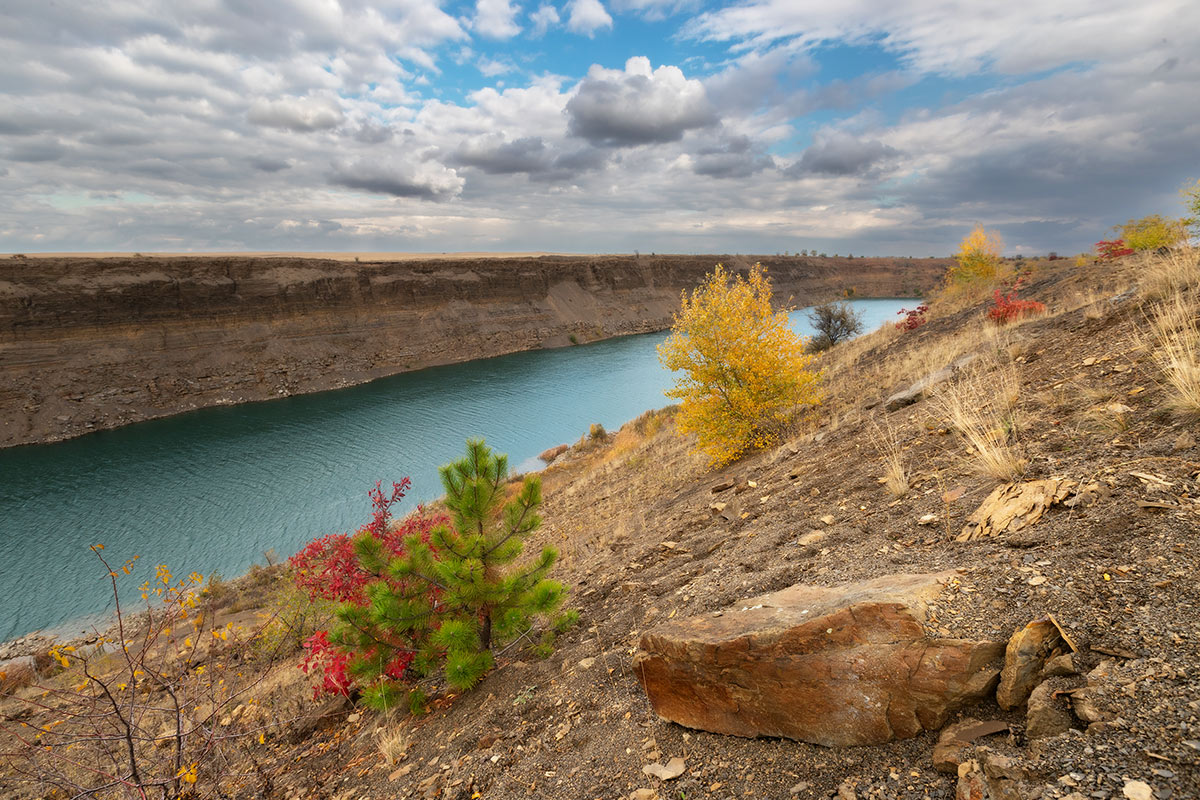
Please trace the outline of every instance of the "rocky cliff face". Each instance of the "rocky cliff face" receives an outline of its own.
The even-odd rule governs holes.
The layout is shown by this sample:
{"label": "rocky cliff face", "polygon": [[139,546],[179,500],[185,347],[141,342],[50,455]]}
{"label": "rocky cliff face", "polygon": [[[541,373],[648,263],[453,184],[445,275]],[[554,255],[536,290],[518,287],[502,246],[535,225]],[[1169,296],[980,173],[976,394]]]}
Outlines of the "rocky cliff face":
{"label": "rocky cliff face", "polygon": [[[695,286],[718,260],[733,268],[748,267],[755,258],[721,256],[557,257],[358,262],[280,257],[78,258],[9,259],[0,265],[0,446],[49,441],[205,406],[244,402],[344,386],[403,371],[519,351],[668,328],[681,291]],[[779,298],[802,306],[852,288],[860,296],[917,295],[931,288],[946,268],[946,260],[765,257]]]}

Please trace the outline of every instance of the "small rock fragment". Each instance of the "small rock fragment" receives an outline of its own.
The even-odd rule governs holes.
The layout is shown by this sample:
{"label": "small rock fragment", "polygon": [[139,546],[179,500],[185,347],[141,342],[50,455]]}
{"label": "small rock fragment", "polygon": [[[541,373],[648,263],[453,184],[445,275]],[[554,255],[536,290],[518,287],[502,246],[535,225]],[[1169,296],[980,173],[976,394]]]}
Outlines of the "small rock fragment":
{"label": "small rock fragment", "polygon": [[683,758],[676,757],[669,760],[667,764],[663,765],[658,763],[648,764],[642,767],[643,773],[660,779],[665,781],[675,779],[682,775],[685,770],[685,762]]}
{"label": "small rock fragment", "polygon": [[1074,658],[1073,653],[1066,653],[1048,660],[1043,670],[1043,677],[1050,677],[1069,676],[1079,674],[1074,665]]}
{"label": "small rock fragment", "polygon": [[1137,780],[1128,780],[1123,787],[1123,796],[1129,800],[1153,800],[1153,792],[1151,787],[1143,781]]}
{"label": "small rock fragment", "polygon": [[957,774],[958,768],[965,759],[962,758],[963,750],[975,740],[981,737],[1008,730],[1008,724],[998,720],[983,721],[967,718],[944,729],[933,751],[933,763],[937,771],[949,774]]}

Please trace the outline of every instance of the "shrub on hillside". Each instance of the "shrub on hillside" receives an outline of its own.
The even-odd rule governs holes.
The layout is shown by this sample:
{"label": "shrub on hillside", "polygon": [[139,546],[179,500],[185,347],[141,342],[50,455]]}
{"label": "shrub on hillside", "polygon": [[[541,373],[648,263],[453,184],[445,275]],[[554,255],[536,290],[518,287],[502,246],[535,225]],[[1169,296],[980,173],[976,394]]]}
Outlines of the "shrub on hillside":
{"label": "shrub on hillside", "polygon": [[[176,578],[166,565],[157,565],[154,579],[140,586],[144,607],[135,613],[123,601],[117,582],[132,573],[137,557],[116,566],[109,563],[100,544],[92,546],[110,586],[115,609],[114,627],[106,634],[94,629],[94,642],[58,645],[49,650],[54,670],[42,672],[48,679],[15,696],[13,702],[26,705],[0,722],[6,745],[0,753],[0,775],[23,778],[39,797],[168,797],[227,796],[222,782],[239,771],[232,765],[256,742],[261,745],[276,727],[287,723],[274,708],[247,699],[257,694],[264,673],[244,676],[240,665],[261,629],[248,631],[233,623],[219,624],[207,598],[202,576],[196,573]],[[247,782],[239,775],[238,793],[262,794]]]}
{"label": "shrub on hillside", "polygon": [[809,352],[818,352],[828,349],[841,341],[847,340],[862,332],[863,324],[861,314],[857,312],[846,302],[828,302],[813,307],[808,316],[817,334],[810,341],[808,346]]}
{"label": "shrub on hillside", "polygon": [[1018,278],[1008,293],[1003,293],[997,288],[993,293],[993,304],[988,313],[989,319],[1000,325],[1007,324],[1023,317],[1045,312],[1046,306],[1038,301],[1022,299],[1018,298],[1017,294],[1023,280]]}
{"label": "shrub on hillside", "polygon": [[952,285],[976,285],[990,283],[996,279],[1001,262],[1001,253],[1003,249],[1003,241],[998,233],[986,231],[980,223],[961,241],[958,251],[953,256],[956,263],[951,268],[947,276],[948,282]]}
{"label": "shrub on hillside", "polygon": [[1095,247],[1100,260],[1113,260],[1117,258],[1131,255],[1135,252],[1132,248],[1128,247],[1123,239],[1118,239],[1114,240],[1102,241],[1096,243]]}
{"label": "shrub on hillside", "polygon": [[[558,554],[546,547],[537,558],[518,567],[512,566],[522,553],[525,538],[540,526],[541,483],[537,476],[527,476],[514,497],[509,498],[507,457],[495,454],[481,441],[468,441],[466,457],[440,469],[448,515],[429,515],[421,511],[397,524],[391,523],[390,506],[409,484],[394,484],[391,496],[372,491],[376,518],[349,541],[353,559],[346,559],[343,540],[334,536],[331,547],[320,548],[319,573],[331,575],[343,600],[334,631],[319,631],[306,644],[308,655],[301,667],[321,672],[319,692],[344,693],[359,690],[364,704],[382,711],[405,702],[416,710],[425,698],[416,681],[442,668],[448,683],[459,689],[471,688],[494,664],[493,648],[529,631],[535,617],[555,613],[565,596],[564,586],[546,577]],[[569,613],[553,620],[556,628],[572,619]],[[552,631],[540,643],[544,651],[553,643]]]}
{"label": "shrub on hillside", "polygon": [[914,309],[910,309],[902,308],[897,314],[903,317],[899,322],[895,323],[895,327],[900,330],[907,331],[911,331],[916,329],[923,325],[927,320],[926,316],[928,312],[929,308],[927,304],[922,303]]}
{"label": "shrub on hillside", "polygon": [[1134,220],[1130,220],[1123,225],[1117,227],[1126,245],[1134,251],[1152,251],[1175,246],[1187,238],[1187,221],[1167,218],[1157,214]]}
{"label": "shrub on hillside", "polygon": [[680,432],[696,434],[699,448],[708,455],[713,466],[730,462],[749,450],[773,443],[799,410],[820,403],[820,374],[809,369],[813,357],[805,352],[805,340],[791,331],[785,311],[774,311],[771,306],[772,291],[764,268],[756,263],[747,277],[730,276],[720,264],[689,297],[685,291],[669,338],[658,348],[660,359],[669,370],[683,373],[666,395],[682,400],[677,425]]}

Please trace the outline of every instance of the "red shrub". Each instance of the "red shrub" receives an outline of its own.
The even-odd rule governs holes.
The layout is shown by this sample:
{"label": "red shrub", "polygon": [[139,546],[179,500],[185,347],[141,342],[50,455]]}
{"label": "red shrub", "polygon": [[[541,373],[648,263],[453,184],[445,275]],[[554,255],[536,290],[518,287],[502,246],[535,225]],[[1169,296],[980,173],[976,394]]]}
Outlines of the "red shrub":
{"label": "red shrub", "polygon": [[1019,279],[1013,286],[1008,294],[1002,294],[998,288],[993,294],[994,299],[992,308],[989,309],[988,317],[998,324],[1006,324],[1027,315],[1044,312],[1047,308],[1044,304],[1038,301],[1018,299],[1017,291],[1023,280]]}
{"label": "red shrub", "polygon": [[903,319],[895,324],[897,329],[908,331],[914,330],[922,325],[926,322],[926,315],[929,309],[928,305],[921,304],[914,309],[907,309],[903,308],[896,314],[903,315]]}
{"label": "red shrub", "polygon": [[[354,537],[344,533],[327,535],[311,542],[289,560],[295,585],[313,597],[364,608],[371,605],[364,588],[372,581],[394,580],[388,576],[370,573],[363,569],[354,549]],[[367,535],[379,541],[385,553],[395,556],[404,555],[404,539],[415,533],[428,544],[432,528],[449,520],[445,515],[426,514],[421,506],[417,512],[398,522],[393,521],[390,507],[402,498],[412,482],[406,477],[393,485],[390,493],[384,493],[379,482],[368,492],[373,508],[371,521],[358,529],[356,536]],[[354,658],[374,658],[377,650],[356,653],[329,639],[329,631],[315,632],[303,645],[307,653],[299,666],[305,673],[320,672],[321,682],[313,693],[348,694],[354,681],[348,671]],[[398,648],[383,671],[389,677],[400,680],[414,657],[413,649]]]}
{"label": "red shrub", "polygon": [[1123,239],[1108,241],[1101,241],[1096,243],[1095,247],[1101,260],[1111,260],[1116,258],[1133,254],[1134,250],[1128,247]]}

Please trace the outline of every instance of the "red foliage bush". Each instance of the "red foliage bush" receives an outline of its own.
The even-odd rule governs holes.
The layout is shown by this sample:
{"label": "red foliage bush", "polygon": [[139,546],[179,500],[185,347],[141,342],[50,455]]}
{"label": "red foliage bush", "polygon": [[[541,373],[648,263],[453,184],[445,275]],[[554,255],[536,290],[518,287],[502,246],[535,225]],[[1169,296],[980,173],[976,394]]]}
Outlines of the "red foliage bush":
{"label": "red foliage bush", "polygon": [[1134,250],[1128,247],[1123,239],[1108,241],[1101,241],[1096,243],[1095,247],[1101,260],[1111,260],[1116,258],[1133,254]]}
{"label": "red foliage bush", "polygon": [[[312,597],[366,608],[370,603],[364,588],[372,581],[393,579],[364,571],[355,552],[354,537],[344,533],[327,535],[311,542],[289,560],[295,585]],[[406,476],[400,483],[393,483],[390,493],[384,493],[379,482],[368,493],[372,502],[372,520],[358,529],[356,536],[368,535],[380,542],[386,552],[394,556],[404,555],[404,539],[415,533],[428,544],[432,528],[449,521],[447,516],[427,514],[422,507],[402,521],[393,522],[391,506],[404,497],[412,482]],[[303,645],[307,653],[299,666],[305,673],[318,672],[322,680],[313,693],[348,694],[353,683],[350,671],[352,658],[359,657],[369,659],[377,654],[373,651],[355,654],[329,639],[329,632],[322,630],[309,637]],[[411,649],[401,648],[384,668],[384,674],[400,680],[415,655]]]}
{"label": "red foliage bush", "polygon": [[1044,304],[1038,301],[1019,299],[1016,294],[1022,282],[1019,278],[1007,294],[1002,294],[999,289],[994,290],[993,297],[993,305],[988,312],[989,319],[999,324],[1006,324],[1027,315],[1044,312],[1047,308]]}
{"label": "red foliage bush", "polygon": [[907,309],[903,308],[896,314],[903,315],[903,319],[895,324],[897,329],[908,331],[914,330],[927,322],[926,315],[929,309],[928,305],[921,304],[914,309]]}

